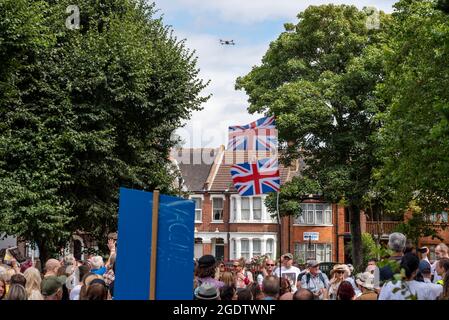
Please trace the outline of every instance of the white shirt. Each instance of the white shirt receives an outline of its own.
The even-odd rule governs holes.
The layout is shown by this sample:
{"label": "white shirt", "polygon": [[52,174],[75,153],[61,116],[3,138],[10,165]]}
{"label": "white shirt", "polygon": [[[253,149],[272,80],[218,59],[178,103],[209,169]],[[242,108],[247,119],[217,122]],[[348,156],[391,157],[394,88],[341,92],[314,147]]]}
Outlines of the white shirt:
{"label": "white shirt", "polygon": [[[435,287],[431,287],[430,284],[413,280],[411,281],[405,281],[406,287],[404,294],[401,288],[402,281],[399,281],[394,284],[390,281],[385,284],[381,290],[378,300],[407,300],[407,297],[411,294],[416,295],[418,300],[436,300],[439,295],[441,294],[443,287],[439,289]],[[399,290],[395,292],[392,291],[396,288],[399,288]]]}
{"label": "white shirt", "polygon": [[279,277],[281,272],[283,278],[287,278],[289,281],[292,289],[292,293],[295,293],[297,290],[296,284],[298,276],[301,272],[299,268],[292,266],[288,268],[284,266],[282,266],[280,272],[278,267],[274,270],[273,274]]}
{"label": "white shirt", "polygon": [[433,276],[433,283],[437,283],[436,282],[443,279],[441,276],[440,277],[436,271],[436,267],[438,262],[438,260],[434,262],[431,266],[431,272]]}

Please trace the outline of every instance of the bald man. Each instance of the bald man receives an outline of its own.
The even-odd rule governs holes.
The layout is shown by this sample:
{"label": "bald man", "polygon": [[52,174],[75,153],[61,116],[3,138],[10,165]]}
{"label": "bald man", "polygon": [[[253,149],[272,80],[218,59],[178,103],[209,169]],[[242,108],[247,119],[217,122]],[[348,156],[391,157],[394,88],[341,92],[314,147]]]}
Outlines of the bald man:
{"label": "bald man", "polygon": [[45,270],[46,272],[44,276],[44,277],[55,276],[57,276],[58,269],[61,267],[61,262],[55,259],[50,259],[46,262],[45,266]]}
{"label": "bald man", "polygon": [[449,249],[447,245],[443,243],[442,243],[438,245],[437,245],[435,249],[436,260],[432,266],[433,282],[436,283],[440,280],[442,280],[442,278],[436,271],[436,265],[440,259],[441,260],[443,258],[449,258]]}

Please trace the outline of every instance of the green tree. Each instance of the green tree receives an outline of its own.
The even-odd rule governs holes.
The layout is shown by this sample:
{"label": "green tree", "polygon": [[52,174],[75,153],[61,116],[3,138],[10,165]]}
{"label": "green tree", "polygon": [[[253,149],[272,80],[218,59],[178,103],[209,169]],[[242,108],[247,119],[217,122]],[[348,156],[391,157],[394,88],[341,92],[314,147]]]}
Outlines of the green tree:
{"label": "green tree", "polygon": [[71,233],[78,230],[88,232],[101,241],[106,239],[107,233],[116,229],[118,190],[120,186],[150,190],[158,188],[165,193],[171,193],[172,178],[168,150],[178,142],[171,138],[173,132],[194,110],[198,110],[207,98],[200,95],[205,85],[198,77],[196,59],[183,43],[174,37],[170,28],[165,26],[160,18],[154,18],[154,6],[139,0],[77,0],[81,15],[81,29],[71,31],[64,26],[68,14],[64,11],[71,1],[55,1],[5,0],[0,3],[2,14],[9,18],[0,22],[0,57],[7,67],[1,70],[0,86],[5,89],[0,92],[0,113],[2,120],[0,131],[0,230],[37,243],[44,259],[67,241]]}
{"label": "green tree", "polygon": [[[426,215],[447,209],[449,201],[449,94],[447,88],[449,84],[449,67],[447,63],[449,52],[449,22],[447,14],[438,9],[434,1],[403,1],[397,2],[390,36],[384,51],[386,70],[385,82],[379,86],[379,92],[388,102],[388,109],[378,117],[384,125],[378,134],[379,158],[382,164],[375,173],[379,188],[387,189],[390,196],[387,205],[390,211],[400,213],[414,206],[420,207],[421,218],[414,214],[414,225],[420,226]],[[416,237],[423,233],[416,228]],[[415,228],[407,228],[408,232]],[[428,230],[424,230],[427,235]]]}
{"label": "green tree", "polygon": [[[362,262],[360,212],[363,207],[363,197],[370,187],[372,170],[376,163],[372,135],[377,129],[379,124],[374,117],[383,106],[382,101],[374,95],[374,90],[378,82],[382,80],[383,65],[380,47],[383,42],[383,29],[367,29],[367,11],[360,11],[354,6],[323,5],[310,7],[298,15],[299,21],[296,25],[286,25],[286,30],[271,45],[264,57],[260,66],[254,67],[249,74],[237,80],[237,89],[244,89],[249,96],[250,112],[264,112],[276,116],[282,150],[286,161],[302,156],[306,162],[305,176],[317,181],[326,199],[330,201],[339,202],[344,199],[350,210],[354,265],[359,266]],[[384,28],[389,17],[381,14]]]}

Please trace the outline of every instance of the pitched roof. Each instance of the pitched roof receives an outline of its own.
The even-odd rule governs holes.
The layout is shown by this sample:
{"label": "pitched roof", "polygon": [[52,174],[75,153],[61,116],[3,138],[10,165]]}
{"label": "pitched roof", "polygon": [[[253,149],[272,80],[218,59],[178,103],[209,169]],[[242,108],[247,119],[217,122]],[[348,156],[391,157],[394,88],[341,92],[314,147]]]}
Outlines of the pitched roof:
{"label": "pitched roof", "polygon": [[173,150],[170,157],[175,160],[181,172],[181,174],[184,180],[184,185],[187,187],[188,191],[203,191],[204,187],[216,157],[218,155],[219,149],[208,148],[194,149],[184,149]]}
{"label": "pitched roof", "polygon": [[[223,158],[220,163],[216,174],[213,178],[212,182],[210,186],[210,191],[223,191],[228,190],[231,192],[237,192],[233,185],[231,176],[230,171],[232,164],[238,163],[247,162],[253,158],[253,156],[247,152],[241,151],[225,151]],[[288,168],[282,165],[279,165],[280,174],[281,180],[281,185],[292,179],[291,178],[298,173],[296,171],[292,171]],[[262,158],[266,155],[259,153],[253,155],[259,159]]]}

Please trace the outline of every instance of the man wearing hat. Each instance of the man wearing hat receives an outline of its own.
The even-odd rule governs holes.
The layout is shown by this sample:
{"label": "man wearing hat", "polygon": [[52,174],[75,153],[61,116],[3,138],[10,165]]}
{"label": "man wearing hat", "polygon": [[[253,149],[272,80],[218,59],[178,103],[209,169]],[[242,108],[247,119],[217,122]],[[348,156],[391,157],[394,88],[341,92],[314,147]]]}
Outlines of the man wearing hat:
{"label": "man wearing hat", "polygon": [[281,276],[288,279],[290,283],[292,289],[292,293],[295,293],[297,290],[297,281],[298,277],[301,272],[299,268],[293,266],[293,256],[291,253],[287,253],[282,256],[282,264],[281,268],[277,267],[274,271],[273,273],[277,276]]}
{"label": "man wearing hat", "polygon": [[358,274],[357,277],[356,282],[358,286],[362,293],[361,294],[357,299],[358,300],[376,300],[378,299],[378,295],[376,291],[375,292],[375,287],[374,283],[375,277],[371,272],[363,272],[365,273]]}
{"label": "man wearing hat", "polygon": [[299,275],[298,280],[300,283],[301,288],[308,289],[313,293],[316,300],[322,300],[325,296],[326,291],[329,284],[329,280],[326,274],[321,272],[319,267],[319,263],[315,260],[311,260],[307,262],[307,269]]}
{"label": "man wearing hat", "polygon": [[59,277],[53,276],[48,276],[43,279],[41,283],[41,292],[44,297],[45,300],[60,300],[62,299],[63,291],[63,286],[65,282],[65,277],[63,276]]}
{"label": "man wearing hat", "polygon": [[419,273],[422,278],[422,280],[427,286],[431,292],[432,296],[437,297],[441,294],[442,290],[441,289],[441,285],[433,283],[432,280],[432,267],[430,263],[426,260],[421,260],[419,264]]}
{"label": "man wearing hat", "polygon": [[195,298],[198,300],[220,300],[220,296],[219,291],[213,284],[207,283],[203,283],[195,292]]}

